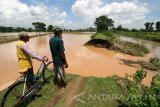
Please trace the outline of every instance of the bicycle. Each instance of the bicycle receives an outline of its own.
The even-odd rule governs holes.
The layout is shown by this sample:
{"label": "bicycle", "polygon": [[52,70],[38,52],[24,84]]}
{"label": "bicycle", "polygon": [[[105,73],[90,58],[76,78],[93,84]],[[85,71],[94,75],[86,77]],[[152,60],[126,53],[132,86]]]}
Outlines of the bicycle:
{"label": "bicycle", "polygon": [[[43,60],[37,72],[34,76],[34,80],[35,84],[29,89],[26,88],[26,83],[27,77],[26,75],[24,76],[19,77],[8,89],[4,95],[4,96],[1,103],[1,107],[23,107],[27,102],[28,101],[34,97],[35,97],[36,93],[39,92],[43,84],[45,84],[50,78],[51,77],[53,76],[53,69],[51,69],[50,70],[49,65],[53,63],[54,62],[50,61],[46,64]],[[42,80],[39,79],[42,78]]]}

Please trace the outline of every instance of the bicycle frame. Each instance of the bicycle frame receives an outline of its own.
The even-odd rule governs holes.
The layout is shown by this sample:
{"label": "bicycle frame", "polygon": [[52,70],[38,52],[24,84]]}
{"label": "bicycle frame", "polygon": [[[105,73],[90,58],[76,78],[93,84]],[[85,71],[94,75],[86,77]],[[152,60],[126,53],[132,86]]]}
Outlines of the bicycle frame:
{"label": "bicycle frame", "polygon": [[[13,101],[11,100],[15,100],[15,105],[17,105],[21,104],[21,103],[29,98],[33,98],[36,94],[38,92],[39,92],[43,85],[43,84],[47,82],[48,83],[49,78],[53,76],[52,75],[48,75],[52,73],[52,70],[48,68],[49,64],[53,63],[54,62],[50,61],[46,63],[43,61],[42,61],[39,67],[37,72],[36,73],[33,78],[34,84],[30,87],[26,88],[27,84],[27,80],[30,78],[26,75],[29,75],[29,73],[24,73],[24,75],[22,75],[13,82],[13,84],[8,87],[8,89],[4,95],[3,100],[2,98],[2,103],[0,105],[4,106],[5,105],[10,103],[6,103],[6,100],[6,99],[10,98],[10,94],[11,96],[12,94],[14,98],[11,97],[11,99],[7,101],[8,102]],[[40,79],[41,78],[43,79]]]}
{"label": "bicycle frame", "polygon": [[[43,66],[46,66],[45,62],[43,60],[37,72],[34,76],[34,82],[37,80],[39,72],[41,71],[42,68],[43,70]],[[24,96],[26,87],[27,77],[27,73],[25,76],[25,82],[23,90],[23,95],[21,96]],[[43,72],[44,72],[46,71],[42,71],[39,77],[41,77]]]}
{"label": "bicycle frame", "polygon": [[[44,66],[46,66],[46,63],[43,61],[42,61],[40,66],[37,72],[34,76],[34,83],[37,79],[37,78],[42,76],[42,73],[46,71],[44,71],[40,70],[43,69]],[[12,87],[13,85],[17,83],[17,81],[21,80],[24,76],[24,80],[25,82],[23,88],[23,89],[22,93],[23,91],[22,96],[25,94],[26,85],[27,79],[27,75],[21,75],[20,77],[16,79],[14,83],[10,86],[8,88]],[[42,71],[40,75],[41,76],[38,76],[38,75],[40,71]],[[52,63],[52,61],[48,62],[51,63]]]}

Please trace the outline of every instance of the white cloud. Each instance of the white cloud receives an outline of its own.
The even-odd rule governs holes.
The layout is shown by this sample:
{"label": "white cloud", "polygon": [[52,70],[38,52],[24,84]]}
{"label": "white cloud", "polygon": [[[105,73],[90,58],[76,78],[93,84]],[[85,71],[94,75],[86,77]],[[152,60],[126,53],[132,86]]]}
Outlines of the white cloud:
{"label": "white cloud", "polygon": [[36,16],[39,15],[48,14],[47,9],[46,11],[46,7],[45,9],[40,6],[30,6],[30,12],[32,16]]}
{"label": "white cloud", "polygon": [[132,0],[124,1],[120,3],[121,2],[114,2],[110,4],[105,3],[101,0],[77,0],[72,6],[72,11],[74,15],[80,16],[84,18],[86,22],[90,22],[90,25],[93,25],[93,23],[96,17],[98,17],[101,15],[108,15],[108,17],[113,19],[115,22],[115,24],[116,26],[121,24],[122,26],[131,28],[136,27],[143,27],[144,22],[146,13],[149,12],[146,4],[141,4],[137,1],[139,0]]}
{"label": "white cloud", "polygon": [[[64,11],[60,11],[59,8],[53,6],[50,8],[42,4],[40,5],[28,5],[24,3],[23,3],[19,0],[0,0],[0,25],[7,26],[14,26],[27,27],[31,27],[32,25],[31,23],[35,21],[41,21],[47,24],[57,25],[64,26],[69,26],[66,24],[71,24],[71,22],[67,21],[66,22],[67,13]],[[57,23],[58,22],[60,23]]]}

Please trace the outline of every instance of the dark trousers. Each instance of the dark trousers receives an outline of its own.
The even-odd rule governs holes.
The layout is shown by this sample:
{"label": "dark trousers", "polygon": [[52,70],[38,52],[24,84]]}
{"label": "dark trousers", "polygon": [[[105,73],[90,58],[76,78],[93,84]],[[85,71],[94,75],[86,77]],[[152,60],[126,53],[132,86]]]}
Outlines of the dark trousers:
{"label": "dark trousers", "polygon": [[27,79],[26,84],[28,89],[30,89],[34,84],[34,77],[33,68],[29,68],[31,69],[28,69],[26,73]]}

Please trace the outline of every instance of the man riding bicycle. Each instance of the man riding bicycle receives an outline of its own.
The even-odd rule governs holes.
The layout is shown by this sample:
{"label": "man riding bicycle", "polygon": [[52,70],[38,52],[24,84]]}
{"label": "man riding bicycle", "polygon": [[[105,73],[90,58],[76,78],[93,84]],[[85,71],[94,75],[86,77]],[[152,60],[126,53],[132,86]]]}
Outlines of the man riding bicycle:
{"label": "man riding bicycle", "polygon": [[26,83],[28,89],[31,88],[32,85],[34,85],[34,78],[33,67],[31,58],[36,59],[40,61],[47,61],[47,59],[45,56],[44,58],[38,55],[31,50],[26,43],[27,42],[29,42],[29,37],[28,33],[24,32],[20,32],[18,35],[20,40],[17,42],[16,47],[17,52],[18,62],[20,66],[20,71],[19,73],[23,75],[26,75],[27,80]]}
{"label": "man riding bicycle", "polygon": [[66,86],[66,84],[64,80],[65,76],[65,72],[64,68],[68,68],[68,64],[66,59],[64,51],[65,51],[63,42],[62,38],[62,34],[63,30],[59,27],[55,27],[54,30],[54,36],[50,39],[49,43],[51,52],[52,53],[52,57],[54,64],[54,74],[55,72],[54,79],[54,83],[60,88],[62,88]]}

